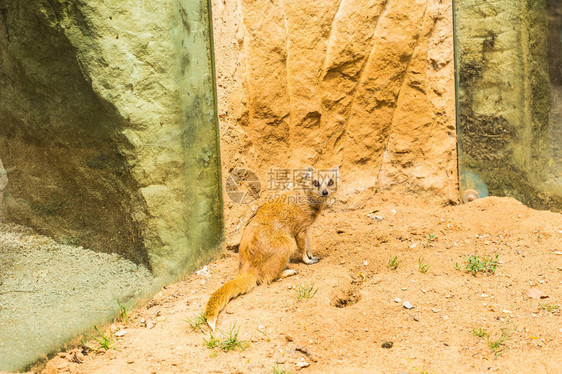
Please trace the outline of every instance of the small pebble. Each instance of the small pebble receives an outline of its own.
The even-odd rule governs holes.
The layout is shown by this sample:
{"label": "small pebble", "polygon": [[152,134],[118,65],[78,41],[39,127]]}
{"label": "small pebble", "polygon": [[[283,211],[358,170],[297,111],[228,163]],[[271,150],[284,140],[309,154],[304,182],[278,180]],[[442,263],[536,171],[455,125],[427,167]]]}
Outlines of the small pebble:
{"label": "small pebble", "polygon": [[127,331],[123,329],[122,329],[115,332],[115,336],[118,337],[122,337],[126,335]]}
{"label": "small pebble", "polygon": [[381,347],[387,349],[389,349],[393,347],[393,342],[391,341],[387,341],[383,343],[382,343]]}
{"label": "small pebble", "polygon": [[399,298],[395,298],[394,301],[396,303],[400,303],[401,301],[401,299]]}
{"label": "small pebble", "polygon": [[305,361],[301,361],[296,363],[296,366],[300,368],[304,368],[310,366],[310,363],[309,363]]}
{"label": "small pebble", "polygon": [[411,309],[413,308],[412,304],[408,301],[404,301],[403,306],[403,307],[407,309]]}

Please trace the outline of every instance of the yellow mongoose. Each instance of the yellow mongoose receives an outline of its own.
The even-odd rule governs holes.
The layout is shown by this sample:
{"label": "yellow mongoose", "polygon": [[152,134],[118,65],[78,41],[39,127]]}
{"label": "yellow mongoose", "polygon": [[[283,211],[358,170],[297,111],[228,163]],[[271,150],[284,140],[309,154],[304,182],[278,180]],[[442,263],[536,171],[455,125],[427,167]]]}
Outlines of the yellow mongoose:
{"label": "yellow mongoose", "polygon": [[297,193],[283,195],[260,206],[243,231],[239,247],[240,259],[240,270],[238,276],[225,284],[212,294],[206,306],[205,315],[208,324],[214,332],[219,312],[220,313],[231,299],[248,292],[257,285],[263,283],[269,284],[278,278],[282,278],[297,274],[295,270],[288,269],[289,261],[301,261],[307,264],[315,264],[321,259],[310,254],[310,245],[307,233],[309,228],[324,208],[329,197],[336,191],[339,174],[338,168],[322,171],[308,167],[302,174],[302,179]]}

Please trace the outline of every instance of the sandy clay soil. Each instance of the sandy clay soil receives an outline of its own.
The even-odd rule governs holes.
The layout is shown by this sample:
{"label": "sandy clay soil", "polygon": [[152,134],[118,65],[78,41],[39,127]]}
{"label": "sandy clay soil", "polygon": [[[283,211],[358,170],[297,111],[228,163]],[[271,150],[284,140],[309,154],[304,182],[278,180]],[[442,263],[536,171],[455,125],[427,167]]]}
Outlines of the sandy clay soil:
{"label": "sandy clay soil", "polygon": [[[43,369],[45,373],[269,373],[275,372],[350,373],[562,373],[562,322],[561,318],[562,282],[562,214],[532,210],[509,198],[487,198],[462,206],[439,206],[415,198],[380,195],[375,198],[337,203],[326,211],[311,230],[313,251],[324,259],[316,265],[293,264],[299,275],[257,289],[232,301],[219,317],[217,339],[224,342],[233,327],[244,348],[225,351],[219,347],[208,348],[205,343],[210,337],[208,328],[192,329],[186,320],[200,314],[210,294],[237,271],[237,253],[227,252],[204,271],[164,288],[146,304],[131,312],[126,322],[116,322],[105,330],[113,335],[112,350],[93,352],[76,346],[52,358]],[[466,273],[467,259],[470,254],[480,257],[498,255],[495,273]],[[313,287],[312,298],[299,298],[297,290],[306,285]],[[429,267],[425,274],[420,271],[420,257]],[[397,269],[388,268],[389,261],[397,256]]]}

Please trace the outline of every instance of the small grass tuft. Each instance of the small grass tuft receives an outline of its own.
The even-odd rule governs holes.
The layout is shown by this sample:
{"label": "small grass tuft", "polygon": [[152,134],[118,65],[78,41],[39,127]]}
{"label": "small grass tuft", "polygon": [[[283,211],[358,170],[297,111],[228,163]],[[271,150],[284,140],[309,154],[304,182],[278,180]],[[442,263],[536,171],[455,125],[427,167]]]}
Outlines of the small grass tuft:
{"label": "small grass tuft", "polygon": [[131,309],[126,307],[128,306],[121,304],[118,300],[117,302],[119,306],[119,320],[124,323],[126,323],[128,319],[130,310]]}
{"label": "small grass tuft", "polygon": [[306,284],[307,285],[302,284],[304,285],[299,285],[295,290],[297,294],[297,296],[299,300],[306,299],[311,299],[317,293],[318,289],[314,289],[314,287],[315,286]]}
{"label": "small grass tuft", "polygon": [[488,273],[494,273],[498,265],[498,255],[497,253],[492,257],[483,256],[485,257],[480,258],[480,256],[471,255],[467,257],[467,263],[465,269],[466,272],[471,273],[475,275],[479,272],[490,274]]}
{"label": "small grass tuft", "polygon": [[82,346],[87,349],[93,351],[99,351],[102,349],[107,351],[108,350],[113,348],[113,342],[111,334],[107,335],[106,335],[104,331],[100,332],[97,326],[94,326],[94,330],[96,331],[96,335],[91,335],[90,333],[90,337],[96,341],[99,345],[99,348],[93,348],[87,345],[83,339],[82,342]]}
{"label": "small grass tuft", "polygon": [[244,341],[238,339],[239,326],[237,330],[235,325],[233,325],[230,330],[227,338],[220,343],[220,347],[226,352],[228,351],[238,349],[236,348],[245,349],[248,345],[248,343]]}
{"label": "small grass tuft", "polygon": [[198,331],[204,332],[203,326],[205,326],[207,322],[207,321],[203,311],[201,314],[195,315],[190,319],[187,319],[186,322],[188,322],[191,327],[193,331],[200,330]]}
{"label": "small grass tuft", "polygon": [[542,304],[544,305],[540,305],[540,309],[541,309],[548,312],[553,312],[559,309],[560,306],[557,304]]}
{"label": "small grass tuft", "polygon": [[104,331],[100,332],[96,325],[94,327],[95,330],[97,334],[98,335],[93,337],[98,343],[102,349],[107,350],[111,349],[112,347],[112,338],[111,333],[107,336]]}
{"label": "small grass tuft", "polygon": [[203,339],[204,341],[204,345],[209,349],[213,349],[219,345],[220,341],[214,336],[212,331],[210,331],[209,334],[209,339]]}
{"label": "small grass tuft", "polygon": [[471,333],[479,338],[485,338],[489,336],[488,334],[483,328],[479,327],[479,328],[472,329]]}
{"label": "small grass tuft", "polygon": [[219,347],[226,352],[237,349],[237,348],[244,349],[248,346],[248,343],[239,339],[238,337],[239,333],[239,328],[236,328],[236,325],[233,325],[223,341],[214,336],[212,331],[209,332],[209,338],[204,340],[204,345],[209,349],[213,349]]}
{"label": "small grass tuft", "polygon": [[420,374],[433,374],[433,373],[425,369],[426,368],[421,369],[414,367],[414,370]]}
{"label": "small grass tuft", "polygon": [[396,270],[398,267],[400,263],[400,261],[398,261],[397,256],[395,256],[389,260],[387,264],[387,267],[392,270]]}
{"label": "small grass tuft", "polygon": [[418,261],[418,263],[419,271],[423,274],[427,273],[427,272],[431,265],[429,264],[424,264],[423,259],[423,257],[420,257]]}
{"label": "small grass tuft", "polygon": [[279,364],[275,364],[273,368],[273,374],[289,374],[291,373],[284,370],[279,368]]}
{"label": "small grass tuft", "polygon": [[432,243],[437,240],[437,239],[436,235],[430,234],[428,234],[427,241],[427,243],[428,245]]}
{"label": "small grass tuft", "polygon": [[506,341],[508,340],[511,335],[512,331],[508,329],[504,328],[500,331],[502,331],[501,335],[498,339],[494,340],[488,338],[488,346],[492,351],[496,357],[500,356],[507,347]]}

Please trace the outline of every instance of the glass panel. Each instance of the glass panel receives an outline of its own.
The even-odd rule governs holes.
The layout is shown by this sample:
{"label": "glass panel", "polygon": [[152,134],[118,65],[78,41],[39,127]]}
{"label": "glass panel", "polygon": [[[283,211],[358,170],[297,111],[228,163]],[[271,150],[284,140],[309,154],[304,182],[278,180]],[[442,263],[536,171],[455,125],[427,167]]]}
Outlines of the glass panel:
{"label": "glass panel", "polygon": [[0,0],[0,213],[0,371],[20,370],[76,335],[115,316],[121,305],[129,308],[135,301],[208,261],[216,252],[223,238],[222,196],[210,8],[208,0],[146,0],[127,3],[98,1],[70,2]]}
{"label": "glass panel", "polygon": [[511,196],[535,208],[562,211],[562,119],[560,114],[562,107],[562,83],[560,68],[562,2],[553,0],[455,0],[455,53],[457,73],[457,96],[459,175],[461,192],[464,201],[489,195]]}

